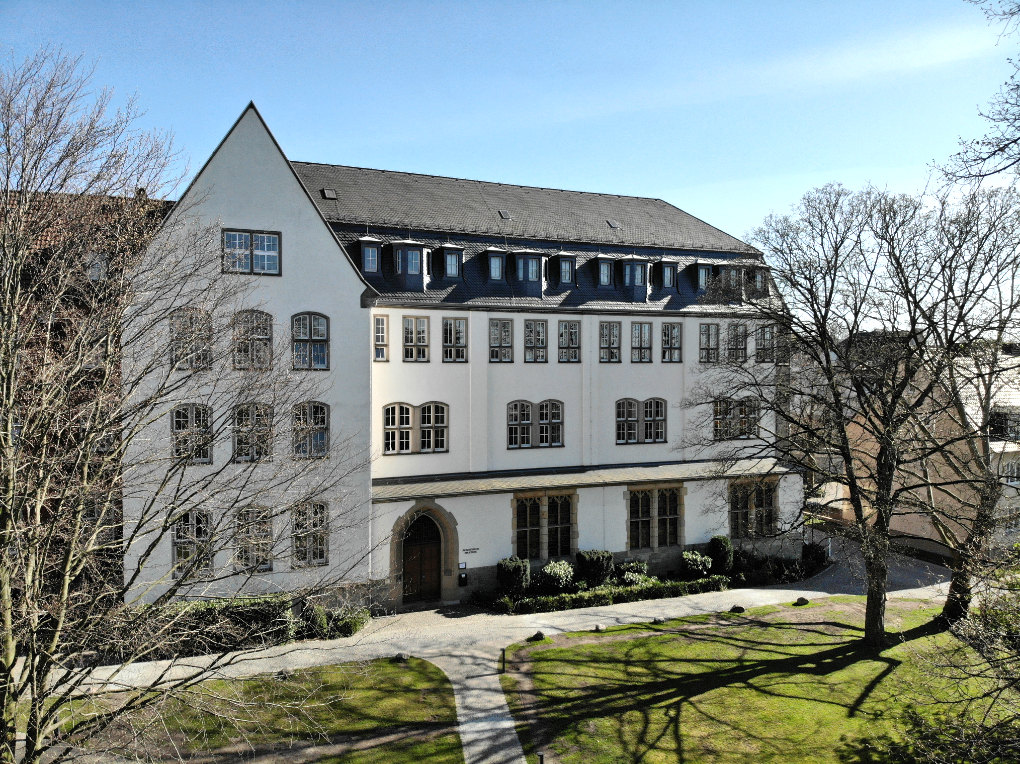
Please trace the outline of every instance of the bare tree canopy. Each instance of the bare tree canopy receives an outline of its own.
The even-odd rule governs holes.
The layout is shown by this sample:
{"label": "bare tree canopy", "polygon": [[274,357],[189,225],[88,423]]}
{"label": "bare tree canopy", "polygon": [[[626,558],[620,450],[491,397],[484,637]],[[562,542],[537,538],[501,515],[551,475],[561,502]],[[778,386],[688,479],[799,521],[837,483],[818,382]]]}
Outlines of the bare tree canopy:
{"label": "bare tree canopy", "polygon": [[[248,288],[220,277],[220,232],[192,225],[186,210],[159,200],[175,188],[168,172],[174,152],[167,136],[138,131],[134,105],[112,111],[108,91],[94,92],[81,61],[47,51],[0,68],[0,414],[0,713],[0,761],[59,761],[82,749],[133,710],[178,694],[210,674],[244,638],[287,639],[286,631],[252,623],[238,639],[214,637],[209,612],[172,604],[182,599],[230,598],[275,591],[263,574],[284,557],[300,580],[282,607],[334,589],[366,554],[343,560],[329,544],[354,523],[344,483],[364,462],[340,434],[328,430],[328,408],[319,401],[312,377],[288,375],[290,342],[273,339]],[[197,669],[173,666],[153,685],[117,693],[115,702],[97,694],[97,665],[110,683],[134,662],[174,656],[177,649],[215,653]],[[228,460],[212,460],[213,447],[232,452]],[[273,522],[293,532],[273,535]]]}

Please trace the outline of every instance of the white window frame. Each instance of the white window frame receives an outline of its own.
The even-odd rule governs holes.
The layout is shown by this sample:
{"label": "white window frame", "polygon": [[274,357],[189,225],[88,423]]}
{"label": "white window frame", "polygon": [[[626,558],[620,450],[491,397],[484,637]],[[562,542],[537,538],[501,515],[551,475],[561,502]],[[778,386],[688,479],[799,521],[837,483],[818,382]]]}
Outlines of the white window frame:
{"label": "white window frame", "polygon": [[429,363],[429,317],[423,316],[402,316],[403,362]]}
{"label": "white window frame", "polygon": [[374,353],[373,360],[377,362],[385,362],[389,360],[388,325],[388,316],[384,315],[375,315],[373,318],[373,341]]}
{"label": "white window frame", "polygon": [[255,275],[280,275],[282,262],[282,238],[280,232],[237,229],[222,229],[222,269],[224,273],[239,273]]}

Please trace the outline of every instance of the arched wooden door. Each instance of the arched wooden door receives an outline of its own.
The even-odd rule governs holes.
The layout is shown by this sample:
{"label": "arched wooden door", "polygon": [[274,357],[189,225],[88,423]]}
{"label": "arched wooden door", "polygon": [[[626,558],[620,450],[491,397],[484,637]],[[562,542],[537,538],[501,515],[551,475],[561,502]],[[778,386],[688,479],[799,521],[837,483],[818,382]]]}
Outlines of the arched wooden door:
{"label": "arched wooden door", "polygon": [[403,538],[403,602],[439,600],[441,593],[442,541],[440,529],[432,518],[427,515],[419,515],[408,528]]}

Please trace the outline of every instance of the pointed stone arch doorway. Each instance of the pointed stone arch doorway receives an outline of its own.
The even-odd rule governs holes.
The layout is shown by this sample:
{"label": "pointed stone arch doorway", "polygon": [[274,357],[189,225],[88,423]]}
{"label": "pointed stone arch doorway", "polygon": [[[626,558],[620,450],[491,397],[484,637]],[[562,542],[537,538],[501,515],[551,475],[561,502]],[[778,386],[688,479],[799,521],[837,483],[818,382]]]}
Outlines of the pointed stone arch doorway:
{"label": "pointed stone arch doorway", "polygon": [[391,552],[391,571],[400,595],[401,605],[457,599],[456,575],[458,541],[456,521],[451,514],[432,502],[418,502],[396,522],[393,530]]}

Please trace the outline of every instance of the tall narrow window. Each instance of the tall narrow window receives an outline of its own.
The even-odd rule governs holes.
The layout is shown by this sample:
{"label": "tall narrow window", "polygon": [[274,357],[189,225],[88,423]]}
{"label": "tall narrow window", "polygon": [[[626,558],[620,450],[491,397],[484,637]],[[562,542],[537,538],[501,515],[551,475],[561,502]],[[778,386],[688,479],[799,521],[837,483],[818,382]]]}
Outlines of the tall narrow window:
{"label": "tall narrow window", "polygon": [[559,321],[558,334],[559,332],[558,347],[558,360],[562,363],[579,363],[581,359],[580,352],[580,321]]}
{"label": "tall narrow window", "polygon": [[292,316],[293,369],[309,369],[324,370],[329,368],[329,322],[327,317],[316,313],[303,313]]}
{"label": "tall narrow window", "polygon": [[212,425],[211,407],[199,404],[185,404],[172,410],[172,434],[173,456],[178,459],[183,459],[186,464],[207,464],[212,462]]}
{"label": "tall narrow window", "polygon": [[699,328],[699,362],[704,363],[715,363],[719,361],[719,324],[701,324]]}
{"label": "tall narrow window", "polygon": [[624,266],[624,282],[625,286],[641,286],[645,285],[646,275],[646,265],[643,263],[626,263]]}
{"label": "tall narrow window", "polygon": [[207,311],[195,308],[186,307],[175,310],[170,317],[170,363],[180,369],[206,369],[212,365],[212,319]]}
{"label": "tall narrow window", "polygon": [[513,361],[513,324],[512,319],[489,319],[489,331],[490,363],[509,363]]}
{"label": "tall narrow window", "polygon": [[598,261],[599,282],[599,286],[608,286],[612,285],[612,262],[606,261]]}
{"label": "tall narrow window", "polygon": [[507,413],[507,432],[508,448],[512,449],[519,448],[530,448],[532,444],[532,403],[525,401],[514,401],[508,404]]}
{"label": "tall narrow window", "polygon": [[320,458],[328,456],[329,450],[329,408],[326,404],[314,401],[297,404],[293,409],[293,454],[295,458]]}
{"label": "tall narrow window", "polygon": [[544,364],[547,360],[547,320],[525,320],[524,325],[524,361],[528,363],[535,362]]}
{"label": "tall narrow window", "polygon": [[248,507],[238,511],[235,536],[235,568],[241,571],[252,572],[267,572],[273,569],[273,558],[272,515],[267,507]]}
{"label": "tall narrow window", "polygon": [[730,485],[730,534],[732,538],[742,538],[768,536],[776,533],[777,523],[775,508],[775,495],[776,487],[774,483],[765,482],[753,485],[745,484]]}
{"label": "tall narrow window", "polygon": [[638,443],[638,404],[636,400],[627,398],[616,401],[616,444]]}
{"label": "tall narrow window", "polygon": [[328,561],[328,505],[323,502],[306,502],[294,506],[292,510],[293,545],[293,567],[303,567],[325,565]]}
{"label": "tall narrow window", "polygon": [[697,288],[699,292],[703,292],[707,290],[710,284],[712,271],[711,266],[705,265],[699,265],[697,268]]}
{"label": "tall narrow window", "polygon": [[443,363],[458,363],[467,361],[467,318],[443,318]]}
{"label": "tall narrow window", "polygon": [[667,322],[662,324],[662,337],[661,360],[665,363],[680,363],[682,360],[682,324],[677,322]]}
{"label": "tall narrow window", "polygon": [[629,506],[629,549],[633,550],[651,547],[650,533],[651,529],[651,491],[645,490],[630,491]]}
{"label": "tall narrow window", "polygon": [[456,278],[460,276],[461,264],[461,256],[460,252],[450,251],[446,251],[444,255],[445,278]]}
{"label": "tall narrow window", "polygon": [[650,363],[652,360],[652,324],[648,322],[631,322],[631,362],[636,363]]}
{"label": "tall narrow window", "polygon": [[565,285],[573,283],[574,277],[574,260],[567,258],[560,258],[559,263],[559,281],[561,285]]}
{"label": "tall narrow window", "polygon": [[599,331],[600,363],[620,363],[620,342],[621,326],[620,322],[600,322]]}
{"label": "tall narrow window", "polygon": [[759,363],[774,363],[776,359],[775,327],[771,325],[760,326],[756,331],[755,341],[756,361]]}
{"label": "tall narrow window", "polygon": [[429,403],[421,406],[419,413],[419,449],[421,453],[434,452],[447,452],[447,405],[440,403]]}
{"label": "tall narrow window", "polygon": [[233,331],[233,364],[235,369],[244,370],[264,370],[272,367],[272,315],[255,309],[235,313]]}
{"label": "tall narrow window", "polygon": [[644,442],[665,442],[665,403],[664,399],[653,398],[643,402],[642,438]]}
{"label": "tall narrow window", "polygon": [[536,257],[531,257],[517,256],[517,275],[518,281],[537,281],[540,279],[541,263],[540,259]]}
{"label": "tall narrow window", "polygon": [[662,264],[662,286],[667,289],[675,287],[676,266],[671,264]]}
{"label": "tall narrow window", "polygon": [[270,461],[272,454],[272,407],[266,404],[253,403],[236,406],[233,413],[233,462]]}
{"label": "tall narrow window", "polygon": [[548,557],[561,557],[570,555],[572,550],[573,525],[572,520],[572,495],[552,495],[547,498],[548,514],[547,532],[548,536]]}
{"label": "tall narrow window", "polygon": [[727,354],[728,360],[741,362],[746,360],[747,356],[747,336],[746,325],[741,323],[731,323],[728,327],[728,333]]}
{"label": "tall narrow window", "polygon": [[210,544],[211,534],[211,518],[208,512],[200,510],[185,511],[174,523],[172,539],[172,555],[173,575],[174,579],[199,577],[209,574],[212,569],[213,556]]}
{"label": "tall narrow window", "polygon": [[489,277],[490,281],[502,281],[504,278],[504,261],[502,255],[489,254],[488,258],[489,268]]}
{"label": "tall narrow window", "polygon": [[378,272],[379,268],[379,247],[374,245],[363,245],[362,251],[363,257],[363,267],[365,272]]}
{"label": "tall narrow window", "polygon": [[403,316],[403,361],[408,362],[427,362],[429,358],[429,319],[424,317]]}
{"label": "tall narrow window", "polygon": [[388,361],[389,356],[388,345],[388,317],[384,315],[378,315],[373,318],[374,361]]}
{"label": "tall narrow window", "polygon": [[554,400],[547,400],[539,403],[538,434],[538,443],[539,447],[562,446],[562,403]]}
{"label": "tall narrow window", "polygon": [[526,559],[540,559],[540,500],[534,496],[533,498],[516,499],[516,553],[518,557]]}
{"label": "tall narrow window", "polygon": [[680,524],[681,488],[660,488],[657,492],[657,547],[677,546],[681,544]]}

